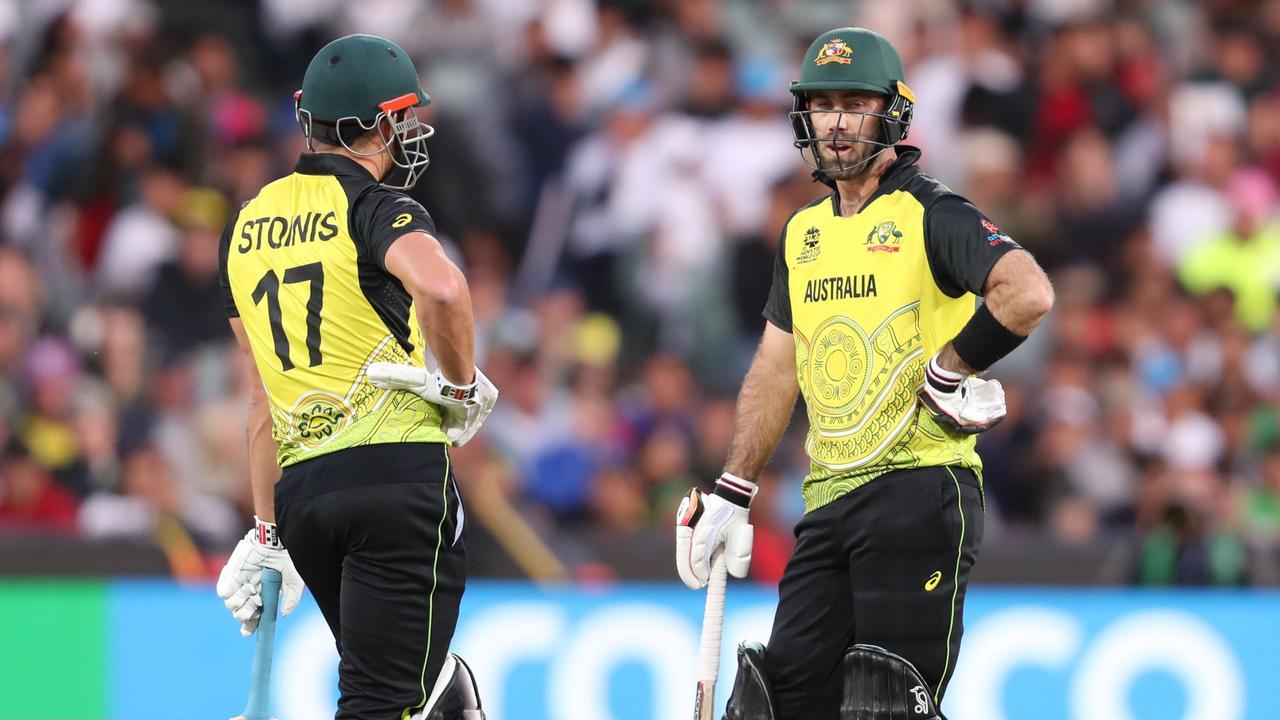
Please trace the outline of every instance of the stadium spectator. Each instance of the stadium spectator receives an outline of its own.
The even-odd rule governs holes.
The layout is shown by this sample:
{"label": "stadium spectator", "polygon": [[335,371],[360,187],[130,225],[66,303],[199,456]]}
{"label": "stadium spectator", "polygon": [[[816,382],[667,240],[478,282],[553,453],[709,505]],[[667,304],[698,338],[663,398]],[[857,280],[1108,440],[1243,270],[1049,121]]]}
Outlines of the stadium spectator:
{"label": "stadium spectator", "polygon": [[[216,238],[225,216],[271,178],[286,174],[303,147],[293,119],[292,84],[318,46],[345,32],[427,28],[402,40],[425,74],[433,167],[416,189],[472,285],[481,363],[504,394],[480,439],[455,454],[460,476],[486,487],[476,495],[517,505],[567,563],[603,578],[647,553],[668,576],[671,497],[722,463],[730,403],[753,349],[781,227],[792,209],[821,194],[788,144],[787,83],[816,28],[870,22],[902,49],[920,109],[907,142],[924,146],[925,169],[977,204],[1052,271],[1059,302],[1041,332],[991,372],[1007,384],[1008,419],[983,437],[990,557],[1031,540],[1066,553],[1115,545],[1132,550],[1117,578],[1152,584],[1280,582],[1266,559],[1280,557],[1280,418],[1280,83],[1276,3],[757,2],[389,2],[376,19],[329,2],[286,0],[222,6],[130,0],[114,4],[58,3],[26,16],[0,56],[0,342],[1,530],[79,532],[90,539],[122,534],[162,545],[176,573],[206,573],[200,552],[225,552],[225,533],[249,507],[243,456],[243,376],[214,295]],[[772,461],[777,486],[757,519],[756,576],[769,582],[801,511],[787,500],[808,469],[800,444],[801,414]]]}

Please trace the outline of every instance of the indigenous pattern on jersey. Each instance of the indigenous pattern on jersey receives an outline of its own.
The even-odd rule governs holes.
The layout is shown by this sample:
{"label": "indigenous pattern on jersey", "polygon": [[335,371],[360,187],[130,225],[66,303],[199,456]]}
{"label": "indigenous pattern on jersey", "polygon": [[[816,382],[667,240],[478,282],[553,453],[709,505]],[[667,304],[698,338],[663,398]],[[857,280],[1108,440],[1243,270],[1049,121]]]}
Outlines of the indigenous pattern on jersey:
{"label": "indigenous pattern on jersey", "polygon": [[398,237],[415,230],[435,235],[433,221],[418,202],[380,185],[355,161],[335,154],[303,154],[292,174],[266,186],[240,209],[223,233],[220,250],[223,296],[228,316],[240,316],[269,399],[280,467],[352,446],[399,442],[445,442],[439,410],[413,393],[381,390],[370,384],[365,373],[369,363],[380,360],[424,365],[423,342],[409,294],[384,265],[385,252]]}
{"label": "indigenous pattern on jersey", "polygon": [[972,315],[989,269],[1002,254],[1020,247],[969,203],[917,168],[918,149],[899,146],[900,158],[884,173],[879,187],[855,216],[839,217],[833,193],[797,211],[785,224],[765,318],[794,335],[799,386],[807,405],[809,426],[806,448],[812,464],[803,489],[806,510],[816,509],[890,470],[954,464],[979,470],[982,464],[974,449],[976,436],[954,433],[937,424],[916,400],[928,359],[956,335]]}

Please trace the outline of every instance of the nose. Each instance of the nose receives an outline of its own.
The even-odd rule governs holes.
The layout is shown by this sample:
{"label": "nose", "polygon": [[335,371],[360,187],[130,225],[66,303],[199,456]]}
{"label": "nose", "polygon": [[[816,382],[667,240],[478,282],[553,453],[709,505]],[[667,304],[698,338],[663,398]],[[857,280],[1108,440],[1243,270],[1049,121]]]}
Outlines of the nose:
{"label": "nose", "polygon": [[851,124],[850,118],[843,108],[838,107],[833,109],[835,117],[833,128],[834,132],[838,134],[846,134]]}

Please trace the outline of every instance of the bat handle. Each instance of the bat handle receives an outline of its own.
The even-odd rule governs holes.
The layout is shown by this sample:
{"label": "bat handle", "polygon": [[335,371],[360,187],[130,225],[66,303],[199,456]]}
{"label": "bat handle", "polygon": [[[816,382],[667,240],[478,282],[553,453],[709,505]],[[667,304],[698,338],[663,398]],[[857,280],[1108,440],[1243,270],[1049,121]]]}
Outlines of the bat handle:
{"label": "bat handle", "polygon": [[715,686],[719,671],[727,575],[725,559],[722,551],[714,558],[708,584],[702,629],[698,662],[698,687],[695,714],[695,720],[712,720],[715,701]]}
{"label": "bat handle", "polygon": [[265,567],[261,572],[261,591],[263,603],[262,612],[257,630],[248,701],[242,716],[245,720],[270,720],[269,705],[269,697],[274,639],[279,596],[282,579],[279,571]]}

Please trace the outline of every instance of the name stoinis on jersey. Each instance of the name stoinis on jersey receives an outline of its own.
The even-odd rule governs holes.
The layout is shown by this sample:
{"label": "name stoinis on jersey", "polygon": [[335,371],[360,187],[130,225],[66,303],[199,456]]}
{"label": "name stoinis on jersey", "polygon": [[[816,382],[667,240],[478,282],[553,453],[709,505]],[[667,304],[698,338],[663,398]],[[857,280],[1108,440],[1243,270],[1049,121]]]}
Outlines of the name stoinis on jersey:
{"label": "name stoinis on jersey", "polygon": [[264,245],[270,249],[286,248],[296,244],[320,241],[325,243],[337,236],[339,230],[334,210],[326,213],[315,212],[298,215],[289,218],[278,216],[260,217],[243,221],[240,231],[240,241],[236,248],[239,253],[243,254],[252,251],[260,251]]}
{"label": "name stoinis on jersey", "polygon": [[812,279],[807,282],[804,298],[805,303],[833,300],[858,299],[865,297],[873,297],[877,296],[876,279],[874,273],[864,275],[850,275]]}

